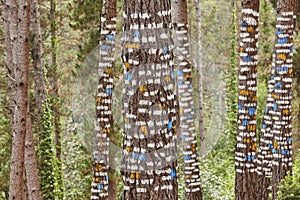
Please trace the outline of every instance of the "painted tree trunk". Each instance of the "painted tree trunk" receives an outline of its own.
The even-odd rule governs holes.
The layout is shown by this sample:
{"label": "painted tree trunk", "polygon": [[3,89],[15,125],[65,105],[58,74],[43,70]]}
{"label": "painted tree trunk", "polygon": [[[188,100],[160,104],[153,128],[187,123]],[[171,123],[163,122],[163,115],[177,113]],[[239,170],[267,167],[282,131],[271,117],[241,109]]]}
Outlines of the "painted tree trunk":
{"label": "painted tree trunk", "polygon": [[174,82],[173,55],[170,36],[171,20],[171,5],[169,0],[124,0],[123,5],[123,16],[124,20],[123,29],[123,50],[122,54],[124,70],[123,111],[124,122],[123,159],[121,172],[123,176],[124,188],[123,200],[139,200],[146,199],[150,200],[165,199],[173,200],[178,199],[177,164],[176,158],[177,156],[176,127],[178,127],[178,106],[175,93]]}
{"label": "painted tree trunk", "polygon": [[113,122],[111,110],[112,102],[112,94],[114,79],[113,81],[114,58],[116,30],[116,0],[105,0],[103,3],[101,17],[100,46],[99,54],[98,79],[98,93],[96,101],[97,126],[98,130],[96,130],[96,151],[94,152],[93,167],[93,179],[92,184],[91,199],[104,200],[109,199],[109,191],[114,188],[109,188],[108,172],[109,170],[109,138],[111,131],[111,126]]}
{"label": "painted tree trunk", "polygon": [[3,8],[7,9],[4,13],[5,40],[7,56],[12,56],[7,58],[6,63],[8,70],[8,75],[11,80],[9,80],[10,97],[12,114],[12,146],[11,169],[10,174],[10,185],[9,198],[20,200],[24,197],[24,190],[23,192],[24,184],[23,180],[24,170],[24,157],[25,147],[26,125],[27,114],[28,94],[28,88],[29,46],[29,1],[25,0],[21,0],[17,1],[13,0],[3,1]]}
{"label": "painted tree trunk", "polygon": [[197,68],[197,86],[198,92],[197,92],[199,96],[198,99],[198,105],[199,109],[197,113],[199,122],[200,142],[200,155],[203,159],[204,158],[206,154],[205,132],[204,123],[204,119],[203,100],[203,89],[202,60],[202,48],[201,41],[202,37],[201,30],[201,10],[200,8],[201,4],[201,0],[197,0],[196,5],[196,15],[197,27],[198,31],[197,36],[198,41],[197,44],[197,49],[198,53],[196,61],[197,65],[196,70]]}
{"label": "painted tree trunk", "polygon": [[238,125],[236,147],[235,157],[236,179],[235,192],[237,200],[256,200],[256,181],[255,162],[254,162],[256,154],[256,120],[257,98],[256,94],[257,88],[257,68],[258,62],[257,58],[258,38],[259,12],[259,0],[250,1],[248,0],[242,0],[242,17],[240,27],[240,59],[238,83],[238,90],[239,94],[238,99]]}
{"label": "painted tree trunk", "polygon": [[282,1],[284,0],[279,0],[277,7],[276,35],[275,40],[275,68],[271,79],[274,79],[274,88],[271,94],[274,99],[273,104],[273,108],[270,112],[272,117],[272,124],[271,133],[273,136],[272,144],[270,144],[269,148],[272,152],[273,159],[272,160],[272,198],[277,199],[278,184],[286,175],[288,171],[292,171],[292,98],[293,56],[293,42],[296,19],[298,1],[294,0]]}
{"label": "painted tree trunk", "polygon": [[185,196],[186,200],[198,199],[202,199],[202,194],[201,189],[199,165],[198,156],[196,135],[195,128],[195,118],[194,114],[195,110],[193,99],[193,93],[191,69],[189,47],[189,42],[187,22],[188,22],[187,9],[187,1],[185,0],[172,1],[174,10],[174,23],[173,23],[176,33],[177,40],[175,48],[176,53],[177,57],[176,61],[177,69],[177,91],[179,106],[180,121],[179,130],[181,137],[181,146],[183,151],[184,161]]}

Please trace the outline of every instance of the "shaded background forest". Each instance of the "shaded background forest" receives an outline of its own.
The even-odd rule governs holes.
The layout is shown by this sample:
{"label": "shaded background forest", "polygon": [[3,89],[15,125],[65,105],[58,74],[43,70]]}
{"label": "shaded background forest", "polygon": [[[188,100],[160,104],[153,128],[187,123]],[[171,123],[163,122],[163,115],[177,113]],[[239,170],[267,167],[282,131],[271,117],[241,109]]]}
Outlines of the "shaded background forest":
{"label": "shaded background forest", "polygon": [[[53,96],[56,88],[52,80],[58,79],[58,86],[59,96],[51,99],[56,108],[55,112],[60,115],[60,129],[62,137],[62,146],[63,191],[64,199],[89,199],[90,191],[93,139],[95,108],[95,96],[97,85],[98,44],[101,4],[101,0],[78,0],[66,1],[58,0],[56,4],[55,19],[57,25],[53,28],[53,20],[50,16],[50,1],[40,1],[41,22],[43,38],[45,66],[48,80],[47,85],[48,93]],[[206,138],[206,156],[202,159],[200,168],[202,179],[203,199],[234,199],[234,152],[236,128],[236,108],[232,108],[230,103],[232,98],[237,98],[237,91],[232,74],[236,74],[235,67],[237,62],[236,49],[238,38],[234,30],[239,21],[241,6],[237,2],[237,10],[233,10],[233,1],[202,0],[201,4],[202,20],[201,32],[202,38],[202,68],[205,130]],[[258,128],[261,124],[267,91],[267,83],[270,72],[271,62],[271,54],[274,41],[275,23],[276,14],[274,1],[261,0],[259,51],[258,105]],[[9,175],[11,140],[11,136],[9,116],[9,106],[6,72],[4,61],[4,49],[3,23],[0,21],[0,120],[0,199],[6,199],[9,191]],[[121,44],[120,40],[122,29],[121,11],[122,2],[118,1],[117,35],[118,35],[115,67],[114,112],[114,128],[111,140],[115,145],[121,149],[122,134],[121,103],[122,77]],[[294,56],[295,68],[293,128],[294,136],[294,153],[296,159],[299,146],[300,122],[299,112],[300,98],[300,69],[299,38],[296,34]],[[300,196],[299,170],[300,166],[299,158],[295,161],[295,175],[286,178],[281,189],[282,197],[293,194]],[[198,29],[196,31],[195,2],[190,0],[189,5],[190,41],[197,41]],[[36,126],[35,96],[33,78],[33,70],[31,66],[29,76],[30,83],[31,117]],[[122,183],[121,176],[116,168],[115,174],[110,174],[112,179],[117,180],[117,192],[119,199],[122,192]],[[57,67],[52,67],[53,42],[57,43]],[[183,183],[179,183],[179,196],[184,195]],[[191,49],[192,58],[196,59],[195,48],[192,44]],[[54,42],[51,33],[52,28],[56,29],[56,37]],[[194,97],[196,104],[198,98],[196,92]],[[183,163],[180,157],[179,165]]]}

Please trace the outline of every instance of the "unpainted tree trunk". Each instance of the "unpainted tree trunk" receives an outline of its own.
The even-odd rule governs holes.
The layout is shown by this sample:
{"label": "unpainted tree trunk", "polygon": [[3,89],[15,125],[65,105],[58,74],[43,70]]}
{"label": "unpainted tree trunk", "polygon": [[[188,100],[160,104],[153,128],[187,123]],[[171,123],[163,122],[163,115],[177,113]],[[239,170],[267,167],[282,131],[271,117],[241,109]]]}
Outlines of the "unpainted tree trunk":
{"label": "unpainted tree trunk", "polygon": [[177,98],[175,94],[173,56],[171,45],[170,31],[171,25],[171,7],[170,0],[125,0],[123,3],[123,16],[124,20],[123,29],[123,49],[122,55],[124,70],[123,113],[124,122],[123,157],[121,172],[123,176],[124,188],[123,200],[141,200],[146,199],[150,200],[165,199],[173,200],[178,199],[177,160],[177,152],[176,129],[179,125],[178,120],[178,109]]}
{"label": "unpainted tree trunk", "polygon": [[255,170],[256,148],[256,121],[257,99],[256,93],[257,91],[257,72],[258,60],[257,56],[258,44],[259,7],[259,0],[255,0],[251,1],[247,0],[242,0],[242,17],[240,27],[240,46],[239,50],[240,54],[240,59],[238,83],[238,120],[237,137],[235,155],[235,169],[236,173],[235,180],[235,190],[236,200],[256,200],[256,174]]}
{"label": "unpainted tree trunk", "polygon": [[192,70],[190,62],[191,58],[190,58],[188,29],[187,0],[172,0],[174,11],[174,16],[173,23],[176,33],[177,40],[175,48],[177,58],[175,62],[177,66],[177,92],[179,104],[180,123],[179,127],[179,131],[181,138],[181,146],[183,151],[184,161],[185,196],[186,200],[202,199],[202,194],[201,189],[199,165],[197,146],[196,134],[195,125],[195,108],[193,100],[192,73],[191,75]]}
{"label": "unpainted tree trunk", "polygon": [[39,178],[38,173],[37,160],[34,142],[32,130],[32,123],[30,113],[29,103],[28,102],[27,109],[27,122],[26,124],[27,128],[26,132],[25,151],[25,167],[26,177],[28,196],[29,200],[42,200],[42,196]]}
{"label": "unpainted tree trunk", "polygon": [[39,132],[41,132],[43,128],[42,123],[41,125],[42,113],[42,104],[45,102],[46,98],[46,86],[45,82],[44,63],[43,59],[44,53],[42,39],[41,31],[40,18],[40,14],[38,0],[31,0],[30,3],[31,3],[30,12],[30,21],[31,41],[33,45],[32,44],[31,54],[33,62],[34,74],[34,78],[36,97],[36,103],[37,115]]}
{"label": "unpainted tree trunk", "polygon": [[28,60],[29,52],[29,1],[25,0],[21,0],[17,1],[13,0],[3,1],[4,15],[5,39],[7,56],[11,56],[11,58],[7,58],[6,63],[8,69],[9,81],[9,88],[11,93],[10,97],[12,113],[12,154],[11,161],[10,184],[9,198],[12,199],[21,200],[24,196],[24,182],[23,182],[25,142],[26,130],[27,109],[28,97],[28,74],[29,58]]}

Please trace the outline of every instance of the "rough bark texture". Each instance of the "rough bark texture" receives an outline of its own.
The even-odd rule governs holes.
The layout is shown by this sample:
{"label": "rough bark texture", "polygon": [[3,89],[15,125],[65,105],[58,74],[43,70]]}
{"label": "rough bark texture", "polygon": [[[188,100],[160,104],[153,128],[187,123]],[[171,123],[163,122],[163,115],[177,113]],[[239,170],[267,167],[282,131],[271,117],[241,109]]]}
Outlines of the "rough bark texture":
{"label": "rough bark texture", "polygon": [[195,109],[193,99],[193,93],[191,69],[189,47],[189,42],[187,22],[188,22],[187,9],[187,0],[175,0],[177,1],[172,1],[174,10],[174,16],[173,23],[176,33],[177,40],[175,48],[177,59],[176,58],[177,72],[177,92],[179,104],[180,123],[179,130],[181,137],[181,146],[183,151],[184,161],[184,168],[185,190],[185,197],[187,200],[202,199],[202,194],[201,189],[199,165],[198,156],[196,135],[195,128],[195,118],[194,113]]}
{"label": "rough bark texture", "polygon": [[274,97],[272,113],[271,112],[273,125],[270,133],[273,135],[273,140],[269,147],[273,154],[272,167],[272,198],[275,200],[277,197],[278,185],[279,181],[285,177],[288,171],[292,171],[292,79],[293,47],[293,42],[297,11],[296,13],[295,11],[298,6],[298,0],[287,0],[289,1],[279,0],[277,7],[276,35],[275,46],[275,63],[274,76],[270,79],[274,78],[274,88],[271,94]]}
{"label": "rough bark texture", "polygon": [[176,125],[178,128],[178,107],[175,92],[174,83],[173,54],[171,48],[170,34],[171,22],[170,0],[125,0],[123,6],[123,15],[124,19],[123,30],[123,50],[122,55],[124,66],[123,112],[125,125],[124,130],[122,171],[124,186],[123,200],[139,200],[146,199],[150,200],[165,199],[174,200],[178,198],[178,194],[176,150],[177,146],[176,141]]}
{"label": "rough bark texture", "polygon": [[198,99],[198,105],[199,109],[197,113],[198,115],[199,124],[200,142],[200,155],[203,159],[204,158],[206,154],[205,131],[204,125],[203,96],[203,89],[202,60],[202,48],[201,41],[202,37],[201,32],[201,11],[200,7],[201,3],[201,0],[197,0],[196,3],[196,11],[197,31],[198,29],[197,37],[198,41],[197,42],[197,49],[198,53],[196,61],[197,63],[196,70],[197,68],[197,86],[198,92],[197,92],[199,96]]}
{"label": "rough bark texture", "polygon": [[27,112],[28,110],[27,117],[27,122],[26,124],[27,128],[26,132],[25,151],[25,167],[26,177],[28,196],[29,200],[42,200],[42,195],[41,191],[39,178],[38,174],[37,161],[36,153],[34,145],[34,141],[32,131],[32,123],[30,113],[29,104],[28,102],[28,107]]}
{"label": "rough bark texture", "polygon": [[34,78],[36,97],[36,107],[37,111],[38,127],[40,132],[41,132],[43,127],[42,126],[41,122],[42,114],[42,104],[45,102],[46,98],[46,89],[44,69],[43,54],[44,56],[43,48],[41,31],[40,20],[40,16],[38,0],[31,0],[30,3],[31,3],[30,10],[30,21],[31,41],[33,45],[32,44],[31,54],[33,62],[34,72]]}
{"label": "rough bark texture", "polygon": [[240,27],[240,55],[239,78],[238,90],[239,94],[238,99],[238,126],[235,157],[236,176],[235,181],[236,183],[235,188],[236,200],[256,200],[256,174],[255,170],[256,148],[256,120],[257,98],[256,94],[257,88],[257,68],[258,62],[257,57],[259,13],[259,0],[255,0],[251,1],[247,0],[242,0],[242,17]]}
{"label": "rough bark texture", "polygon": [[[287,172],[292,170],[292,126],[291,122],[292,102],[292,76],[293,37],[295,26],[298,2],[295,0],[290,0],[286,1],[280,0],[277,5],[277,13],[276,30],[274,51],[272,61],[271,77],[268,86],[268,97],[262,127],[262,134],[258,154],[258,166],[257,170],[259,178],[258,193],[258,197],[264,200],[268,199],[268,194],[272,192],[272,198],[276,199],[278,189],[277,185],[282,178],[284,178]],[[272,191],[267,189],[272,183]]]}
{"label": "rough bark texture", "polygon": [[[94,153],[93,166],[93,179],[92,184],[91,199],[104,200],[109,199],[109,191],[112,192],[113,188],[109,188],[111,181],[108,180],[109,164],[109,139],[111,131],[111,126],[113,122],[111,111],[112,101],[113,79],[114,59],[116,28],[116,0],[104,0],[101,15],[101,22],[100,41],[98,73],[98,93],[96,101],[97,127],[95,138],[96,140],[96,148]],[[116,189],[114,185],[114,191]]]}
{"label": "rough bark texture", "polygon": [[7,56],[11,56],[11,58],[7,58],[6,63],[8,70],[10,95],[12,120],[12,154],[11,161],[10,184],[9,198],[12,199],[21,200],[24,196],[23,185],[24,187],[23,177],[24,173],[24,153],[26,129],[28,95],[28,71],[29,61],[28,57],[29,39],[29,2],[25,0],[16,1],[12,0],[3,1],[3,8],[5,16],[4,15],[5,38]]}

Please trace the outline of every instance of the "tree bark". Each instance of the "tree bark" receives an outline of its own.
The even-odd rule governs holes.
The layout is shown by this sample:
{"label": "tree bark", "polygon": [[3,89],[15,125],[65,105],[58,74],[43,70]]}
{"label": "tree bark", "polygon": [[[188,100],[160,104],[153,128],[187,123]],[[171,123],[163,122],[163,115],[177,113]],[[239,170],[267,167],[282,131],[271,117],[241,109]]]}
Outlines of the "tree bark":
{"label": "tree bark", "polygon": [[271,131],[273,136],[273,140],[269,148],[273,155],[272,166],[272,199],[277,199],[278,184],[287,174],[287,172],[292,170],[292,89],[293,67],[293,44],[294,34],[298,4],[298,0],[287,0],[289,1],[279,0],[277,6],[276,36],[275,39],[275,61],[274,79],[274,88],[271,94],[274,98],[272,111],[271,115],[273,120]]}
{"label": "tree bark", "polygon": [[178,115],[178,107],[174,85],[174,78],[173,53],[171,47],[170,29],[171,27],[171,6],[169,0],[125,0],[123,3],[123,16],[124,20],[123,29],[123,50],[122,54],[124,70],[123,113],[124,122],[123,157],[121,172],[123,176],[124,188],[123,200],[129,200],[133,199],[138,200],[146,199],[150,200],[163,199],[174,200],[178,198],[177,166],[176,155],[177,151],[176,130],[179,124]]}
{"label": "tree bark", "polygon": [[258,62],[257,58],[258,38],[259,12],[259,0],[255,0],[251,1],[247,0],[242,0],[242,16],[240,28],[240,52],[239,79],[238,90],[239,94],[238,99],[238,126],[236,146],[235,157],[235,169],[236,167],[235,188],[236,200],[256,200],[256,174],[255,170],[256,148],[256,121],[257,99],[256,93],[257,91],[257,68]]}
{"label": "tree bark", "polygon": [[25,167],[26,177],[28,196],[29,200],[42,200],[42,196],[41,191],[39,178],[38,174],[37,161],[36,153],[34,145],[34,141],[32,131],[32,123],[30,114],[29,103],[27,105],[27,122],[26,124],[27,128],[26,132],[25,151]]}
{"label": "tree bark", "polygon": [[30,3],[31,3],[30,12],[30,18],[31,40],[32,44],[31,54],[33,62],[34,74],[34,78],[36,97],[37,118],[38,120],[38,129],[40,133],[43,129],[43,127],[41,122],[42,116],[42,104],[45,102],[46,98],[46,89],[44,67],[44,63],[43,59],[44,53],[42,41],[41,29],[40,22],[40,14],[38,0],[31,0]]}
{"label": "tree bark", "polygon": [[24,187],[23,177],[24,173],[24,159],[26,128],[28,93],[28,71],[29,61],[28,57],[29,41],[29,2],[26,0],[21,0],[17,1],[13,0],[7,0],[3,2],[4,15],[5,19],[4,21],[5,33],[5,39],[7,55],[12,57],[11,58],[7,58],[6,63],[8,69],[9,83],[9,89],[11,90],[10,99],[12,108],[12,137],[13,135],[12,144],[11,171],[10,174],[10,185],[9,198],[20,200],[24,197],[23,185]]}
{"label": "tree bark", "polygon": [[[109,171],[109,151],[110,133],[112,133],[112,125],[113,121],[112,114],[112,96],[114,79],[113,78],[115,45],[116,29],[116,0],[104,0],[103,3],[101,16],[100,45],[99,53],[98,76],[98,92],[96,102],[96,109],[97,127],[95,138],[96,148],[94,153],[93,166],[93,173],[91,199],[104,200],[111,199],[113,198],[112,194],[116,187],[110,179],[108,175]],[[111,185],[115,188],[110,188]]]}
{"label": "tree bark", "polygon": [[196,136],[195,127],[195,120],[194,111],[195,109],[193,99],[192,76],[191,71],[188,30],[187,0],[175,0],[177,1],[172,1],[174,10],[174,15],[173,24],[176,32],[177,42],[175,48],[177,58],[174,64],[178,65],[177,70],[177,83],[177,92],[179,104],[179,108],[180,120],[179,130],[181,137],[181,146],[183,151],[184,161],[184,168],[185,190],[185,199],[190,200],[202,199],[202,194],[201,189],[199,165]]}

